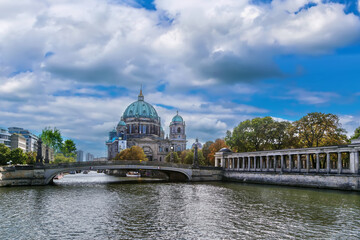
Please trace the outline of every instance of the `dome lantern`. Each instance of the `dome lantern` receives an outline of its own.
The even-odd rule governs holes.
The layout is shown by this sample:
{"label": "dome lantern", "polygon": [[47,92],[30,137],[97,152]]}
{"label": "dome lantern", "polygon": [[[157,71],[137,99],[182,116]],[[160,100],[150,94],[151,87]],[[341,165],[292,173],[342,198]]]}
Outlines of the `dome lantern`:
{"label": "dome lantern", "polygon": [[172,119],[172,122],[183,122],[183,118],[178,114],[178,110],[177,113]]}

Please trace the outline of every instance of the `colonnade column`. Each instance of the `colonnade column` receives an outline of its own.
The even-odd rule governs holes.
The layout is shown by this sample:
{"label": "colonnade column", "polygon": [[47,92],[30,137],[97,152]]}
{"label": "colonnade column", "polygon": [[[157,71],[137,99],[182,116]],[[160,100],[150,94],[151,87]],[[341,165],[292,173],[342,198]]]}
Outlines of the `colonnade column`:
{"label": "colonnade column", "polygon": [[331,170],[330,165],[330,153],[328,152],[326,157],[327,165],[327,173],[330,173],[330,168]]}
{"label": "colonnade column", "polygon": [[232,169],[236,168],[235,167],[234,162],[235,164],[235,159],[233,157],[232,159]]}
{"label": "colonnade column", "polygon": [[301,172],[301,155],[299,154],[297,154],[297,161],[298,159],[297,165],[298,171]]}
{"label": "colonnade column", "polygon": [[276,167],[277,162],[276,159],[276,155],[273,156],[274,160],[274,171],[276,171],[277,165]]}
{"label": "colonnade column", "polygon": [[318,173],[320,169],[320,158],[319,153],[316,153],[316,172]]}
{"label": "colonnade column", "polygon": [[342,171],[342,159],[341,152],[338,152],[338,173],[339,175]]}
{"label": "colonnade column", "polygon": [[284,168],[284,155],[281,155],[281,172],[283,172]]}
{"label": "colonnade column", "polygon": [[269,171],[269,157],[267,154],[266,159],[266,170]]}
{"label": "colonnade column", "polygon": [[252,157],[248,156],[248,171],[250,171],[251,163],[251,158]]}
{"label": "colonnade column", "polygon": [[241,169],[240,168],[239,163],[240,165],[240,157],[238,157],[237,160],[237,170]]}
{"label": "colonnade column", "polygon": [[263,164],[263,156],[260,156],[260,168],[262,172]]}
{"label": "colonnade column", "polygon": [[306,154],[306,169],[308,173],[310,169],[310,158],[309,154]]}
{"label": "colonnade column", "polygon": [[359,173],[359,152],[357,151],[356,150],[354,154],[355,154],[354,169],[354,173],[357,173],[355,174]]}
{"label": "colonnade column", "polygon": [[292,168],[292,156],[293,155],[289,154],[289,172],[291,172]]}
{"label": "colonnade column", "polygon": [[242,157],[242,169],[245,170],[245,157]]}

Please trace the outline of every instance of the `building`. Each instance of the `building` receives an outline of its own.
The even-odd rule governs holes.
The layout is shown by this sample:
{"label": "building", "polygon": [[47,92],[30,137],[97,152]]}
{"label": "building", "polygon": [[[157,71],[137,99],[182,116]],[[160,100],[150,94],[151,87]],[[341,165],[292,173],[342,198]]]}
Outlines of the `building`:
{"label": "building", "polygon": [[38,137],[30,132],[31,131],[22,128],[16,127],[10,127],[9,129],[9,133],[14,134],[20,134],[25,137],[26,141],[26,152],[37,152],[37,145]]}
{"label": "building", "polygon": [[77,162],[83,162],[84,160],[84,152],[82,150],[78,150],[76,151],[77,157]]}
{"label": "building", "polygon": [[14,149],[19,148],[23,150],[23,152],[26,152],[26,138],[20,134],[19,134],[16,133],[12,134],[10,138],[11,140],[11,149]]}
{"label": "building", "polygon": [[10,148],[11,148],[11,135],[6,128],[0,127],[0,145],[1,143]]}
{"label": "building", "polygon": [[171,151],[182,151],[186,149],[186,125],[182,117],[177,113],[172,119],[169,126],[170,137],[164,137],[164,131],[161,125],[161,119],[152,105],[144,101],[144,97],[141,90],[137,100],[129,105],[124,112],[116,128],[109,133],[109,139],[106,143],[108,150],[108,160],[113,159],[122,149],[129,148],[136,145],[142,147],[149,161],[164,161],[167,154]]}
{"label": "building", "polygon": [[86,156],[86,161],[93,161],[94,159],[94,155],[90,153],[87,153]]}

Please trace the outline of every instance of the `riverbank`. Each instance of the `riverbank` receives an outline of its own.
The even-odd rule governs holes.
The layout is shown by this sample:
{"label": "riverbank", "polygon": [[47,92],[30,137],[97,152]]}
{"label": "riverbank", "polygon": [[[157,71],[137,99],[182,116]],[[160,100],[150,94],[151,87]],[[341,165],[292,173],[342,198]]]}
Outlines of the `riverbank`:
{"label": "riverbank", "polygon": [[291,173],[272,173],[250,172],[224,171],[223,178],[224,181],[238,182],[259,184],[280,185],[284,186],[303,187],[311,188],[328,189],[342,190],[353,191],[360,191],[360,175],[350,174],[313,174]]}

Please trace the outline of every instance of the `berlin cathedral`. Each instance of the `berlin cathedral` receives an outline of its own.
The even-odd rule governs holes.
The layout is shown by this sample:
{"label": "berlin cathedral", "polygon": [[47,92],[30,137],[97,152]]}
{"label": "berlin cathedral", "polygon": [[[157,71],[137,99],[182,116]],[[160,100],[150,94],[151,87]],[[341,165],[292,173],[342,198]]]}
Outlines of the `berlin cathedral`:
{"label": "berlin cathedral", "polygon": [[117,126],[109,134],[109,138],[106,142],[108,149],[108,159],[111,160],[123,149],[132,147],[134,145],[142,147],[149,161],[165,161],[165,158],[170,151],[182,151],[186,149],[186,142],[185,123],[182,117],[177,113],[172,119],[169,126],[170,135],[165,137],[164,131],[161,125],[161,119],[152,105],[144,101],[144,97],[141,90],[137,100],[129,105],[124,112]]}

